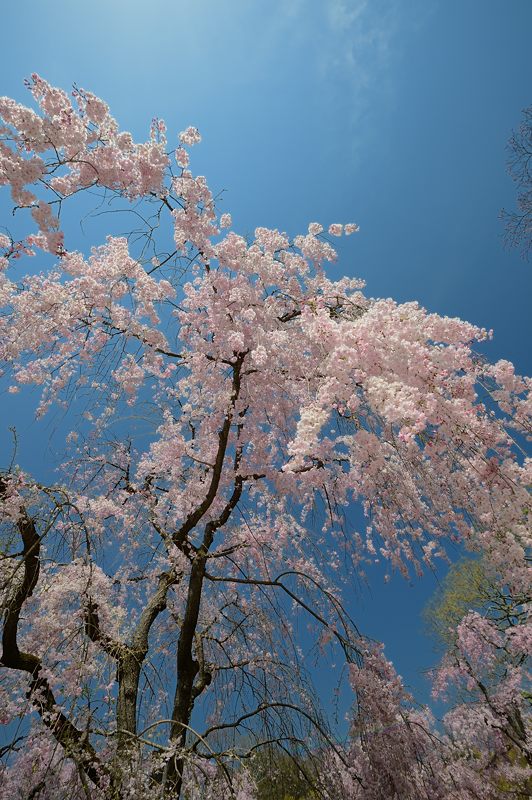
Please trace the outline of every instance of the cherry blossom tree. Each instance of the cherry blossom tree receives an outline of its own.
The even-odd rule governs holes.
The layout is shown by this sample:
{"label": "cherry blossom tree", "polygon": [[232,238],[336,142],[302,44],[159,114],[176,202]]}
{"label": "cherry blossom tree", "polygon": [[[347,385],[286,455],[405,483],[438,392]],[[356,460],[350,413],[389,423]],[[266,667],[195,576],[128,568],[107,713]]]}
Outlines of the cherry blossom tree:
{"label": "cherry blossom tree", "polygon": [[526,676],[520,667],[530,646],[523,641],[530,634],[524,627],[510,638],[510,654],[500,679],[490,683],[486,678],[500,654],[503,644],[494,634],[493,626],[474,612],[459,625],[457,648],[453,660],[447,659],[436,671],[435,692],[452,683],[465,688],[475,697],[473,702],[463,701],[450,710],[438,725],[428,709],[417,706],[379,646],[368,650],[362,667],[352,666],[351,683],[358,699],[352,721],[351,740],[340,765],[336,754],[330,754],[325,763],[329,775],[336,775],[336,779],[324,779],[325,796],[334,800],[376,800],[385,797],[407,800],[461,799],[514,797],[522,800],[530,796],[532,759],[526,716],[529,711],[530,697],[526,692]]}
{"label": "cherry blossom tree", "polygon": [[[427,708],[418,707],[379,646],[368,650],[361,665],[352,665],[350,677],[356,700],[351,726],[351,743],[346,755],[349,766],[332,792],[331,797],[375,799],[382,797],[405,798],[472,798],[529,797],[532,789],[532,751],[530,747],[530,676],[527,662],[530,652],[530,584],[502,582],[492,564],[469,560],[458,563],[451,571],[444,591],[430,607],[436,619],[436,629],[449,647],[433,676],[433,694],[438,697],[446,696],[454,702],[439,724]],[[472,601],[479,610],[466,610]],[[444,620],[451,623],[449,630],[443,630]]]}
{"label": "cherry blossom tree", "polygon": [[[459,790],[451,765],[463,750],[466,726],[474,726],[479,765],[491,766],[489,736],[511,737],[519,770],[526,739],[522,688],[526,639],[521,625],[491,632],[491,621],[472,615],[460,624],[455,662],[443,666],[435,685],[481,679],[494,647],[513,651],[512,667],[488,690],[489,730],[479,733],[479,713],[456,712],[453,733],[437,732],[426,712],[406,711],[403,686],[380,651],[368,645],[344,610],[341,594],[376,553],[405,575],[431,565],[449,538],[486,555],[503,589],[522,594],[528,580],[530,462],[521,453],[530,425],[529,379],[518,377],[508,360],[489,365],[473,348],[491,334],[468,323],[429,313],[417,304],[367,298],[358,278],[330,279],[325,267],[337,257],[330,238],[357,232],[355,223],[313,224],[299,237],[259,227],[250,242],[233,231],[231,216],[220,212],[205,179],[189,170],[189,149],[201,140],[196,128],[186,128],[174,148],[161,121],[155,119],[145,144],[120,130],[104,101],[79,88],[71,97],[34,74],[28,83],[36,110],[0,97],[0,182],[9,189],[21,232],[0,235],[0,355],[9,392],[39,386],[38,417],[64,407],[71,423],[54,481],[7,462],[1,476],[2,718],[9,736],[3,751],[0,798],[144,798],[255,797],[252,754],[272,745],[317,761],[326,752],[334,771],[307,770],[316,796],[466,798],[477,797],[469,763]],[[384,750],[382,736],[347,747],[337,745],[305,671],[299,637],[302,624],[312,624],[318,648],[334,647],[349,664],[357,702],[353,731],[404,726]],[[131,235],[111,235],[84,255],[63,222],[85,195],[105,208],[122,208]],[[349,511],[353,502],[363,502],[366,526],[358,531]]]}

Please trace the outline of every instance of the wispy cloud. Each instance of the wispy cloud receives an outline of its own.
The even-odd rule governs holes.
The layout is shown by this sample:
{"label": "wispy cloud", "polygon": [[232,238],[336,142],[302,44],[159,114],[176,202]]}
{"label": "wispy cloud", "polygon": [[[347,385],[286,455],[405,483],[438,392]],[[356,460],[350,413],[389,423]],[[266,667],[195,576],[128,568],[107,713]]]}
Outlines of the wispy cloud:
{"label": "wispy cloud", "polygon": [[434,6],[434,0],[409,0],[408,5],[397,0],[328,0],[323,5],[322,30],[317,51],[317,66],[323,94],[334,92],[334,105],[338,104],[339,95],[343,94],[346,111],[343,123],[358,131],[358,140],[365,134],[363,128],[370,129],[373,107],[384,102],[393,107],[395,100],[396,68],[412,38],[426,22]]}
{"label": "wispy cloud", "polygon": [[322,54],[321,66],[324,71],[344,70],[344,78],[348,80],[352,88],[363,90],[371,83],[380,80],[398,48],[398,39],[404,18],[398,10],[397,3],[391,2],[374,2],[370,3],[366,0],[329,0],[326,4],[326,13],[328,29],[328,44]]}

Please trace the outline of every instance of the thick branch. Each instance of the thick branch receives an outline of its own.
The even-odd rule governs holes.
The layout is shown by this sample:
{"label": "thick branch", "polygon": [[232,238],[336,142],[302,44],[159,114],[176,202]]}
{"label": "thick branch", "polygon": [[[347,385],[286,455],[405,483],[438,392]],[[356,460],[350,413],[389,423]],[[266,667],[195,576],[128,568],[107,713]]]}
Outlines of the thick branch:
{"label": "thick branch", "polygon": [[118,660],[125,656],[127,649],[125,645],[106,634],[101,630],[100,626],[97,603],[90,597],[85,605],[85,631],[89,639],[100,646],[107,654],[113,658]]}
{"label": "thick branch", "polygon": [[230,401],[230,406],[218,435],[219,442],[215,461],[210,483],[205,498],[195,510],[191,512],[174,536],[175,543],[179,546],[185,541],[187,535],[200,521],[212,504],[217,494],[221,478],[235,406],[240,393],[242,365],[247,351],[238,355],[236,361],[233,365],[232,391]]}
{"label": "thick branch", "polygon": [[117,672],[118,680],[117,722],[118,736],[118,754],[123,754],[128,750],[137,732],[137,713],[138,691],[142,666],[148,650],[149,633],[153,624],[161,612],[166,608],[168,591],[171,585],[175,583],[176,577],[173,572],[165,572],[160,575],[157,589],[147,602],[135,629],[131,642],[120,651],[119,663]]}
{"label": "thick branch", "polygon": [[[170,737],[180,747],[185,745],[188,726],[195,700],[210,683],[211,677],[209,671],[202,669],[193,655],[193,645],[196,634],[208,554],[216,531],[225,524],[241,498],[244,482],[242,476],[236,475],[232,494],[218,517],[209,521],[206,525],[203,540],[193,558],[184,615],[179,637],[177,655],[177,679]],[[219,444],[210,485],[204,500],[187,519],[176,535],[177,541],[182,548],[186,536],[200,520],[211,505],[216,496],[221,478],[235,406],[240,392],[240,375],[243,361],[246,354],[242,352],[233,366],[233,380],[230,406],[219,434]],[[165,792],[167,797],[180,797],[184,761],[180,758],[173,758],[167,766],[165,781]],[[238,449],[234,467],[238,468]],[[195,681],[199,672],[199,680]]]}

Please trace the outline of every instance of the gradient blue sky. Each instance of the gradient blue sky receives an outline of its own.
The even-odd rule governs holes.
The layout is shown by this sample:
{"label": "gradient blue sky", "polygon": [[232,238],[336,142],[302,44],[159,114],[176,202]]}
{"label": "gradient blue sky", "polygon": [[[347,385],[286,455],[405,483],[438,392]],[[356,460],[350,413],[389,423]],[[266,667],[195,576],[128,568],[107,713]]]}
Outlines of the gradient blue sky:
{"label": "gradient blue sky", "polygon": [[[20,1],[3,7],[0,59],[0,93],[29,102],[22,80],[33,71],[67,90],[74,82],[105,98],[123,128],[145,138],[152,116],[165,118],[171,136],[192,123],[202,131],[204,142],[193,151],[192,170],[206,175],[214,191],[224,189],[223,208],[232,212],[235,231],[247,233],[259,225],[277,227],[292,234],[304,231],[309,221],[359,223],[361,233],[340,242],[341,258],[332,273],[364,277],[371,296],[392,296],[399,300],[417,299],[430,310],[458,316],[495,330],[495,338],[486,351],[490,358],[509,357],[525,374],[532,371],[530,344],[531,267],[503,248],[498,210],[514,206],[515,188],[505,170],[505,144],[523,109],[532,102],[530,42],[532,11],[531,0],[181,0],[94,0],[90,5],[72,0]],[[407,680],[425,694],[418,673],[434,660],[431,642],[422,635],[419,611],[436,584],[430,575],[409,586],[398,576],[385,586],[376,567],[371,591],[358,587],[350,605],[361,630],[387,642],[387,651]],[[21,442],[19,461],[26,469],[43,462],[45,437],[26,421],[30,405],[2,394],[1,464],[9,460],[7,426],[17,420]]]}

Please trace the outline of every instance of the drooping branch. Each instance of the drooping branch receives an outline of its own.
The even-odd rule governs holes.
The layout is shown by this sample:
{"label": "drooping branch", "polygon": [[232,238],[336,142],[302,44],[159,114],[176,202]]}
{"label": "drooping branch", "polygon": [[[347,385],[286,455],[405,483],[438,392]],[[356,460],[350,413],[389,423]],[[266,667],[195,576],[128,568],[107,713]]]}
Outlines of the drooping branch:
{"label": "drooping branch", "polygon": [[[335,637],[343,649],[348,662],[356,660],[360,654],[357,648],[351,640],[343,635],[313,608],[282,582],[281,578],[288,575],[297,575],[301,576],[317,585],[315,580],[308,576],[296,571],[290,570],[279,574],[276,578],[270,579],[248,578],[241,578],[230,576],[219,576],[206,572],[205,576],[209,581],[255,586],[279,588],[298,605],[323,626],[330,631],[331,635]],[[328,593],[324,592],[333,603],[338,614],[338,601]],[[320,586],[320,591],[324,591]]]}
{"label": "drooping branch", "polygon": [[[16,524],[23,543],[23,576],[19,585],[5,603],[4,620],[2,635],[2,654],[0,660],[0,666],[29,673],[30,677],[28,696],[44,724],[50,731],[66,753],[95,785],[100,785],[106,771],[102,766],[92,746],[85,736],[66,716],[57,704],[48,680],[42,674],[42,661],[37,655],[20,651],[18,643],[18,628],[23,605],[31,597],[38,582],[40,571],[40,547],[41,541],[33,519],[21,503],[18,520]],[[4,498],[8,490],[8,484],[5,478],[0,475],[0,498]]]}

